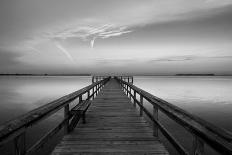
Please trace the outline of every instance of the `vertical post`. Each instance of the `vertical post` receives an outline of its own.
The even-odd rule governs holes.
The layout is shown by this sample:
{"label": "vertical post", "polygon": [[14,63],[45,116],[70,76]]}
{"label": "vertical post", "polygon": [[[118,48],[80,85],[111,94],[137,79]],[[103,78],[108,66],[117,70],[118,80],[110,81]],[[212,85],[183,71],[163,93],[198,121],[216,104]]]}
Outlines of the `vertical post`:
{"label": "vertical post", "polygon": [[79,103],[82,102],[82,95],[80,95],[79,98]]}
{"label": "vertical post", "polygon": [[[69,104],[67,104],[64,108],[64,119],[67,119],[69,116]],[[64,134],[68,134],[69,130],[69,121],[67,121],[64,126]]]}
{"label": "vertical post", "polygon": [[16,137],[14,141],[15,151],[15,155],[25,155],[26,153],[26,149],[25,136],[25,132],[23,132],[23,133]]}
{"label": "vertical post", "polygon": [[94,83],[94,76],[92,76],[92,83]]}
{"label": "vertical post", "polygon": [[134,105],[136,108],[136,91],[134,89]]}
{"label": "vertical post", "polygon": [[94,86],[92,89],[93,100],[94,98],[94,94],[95,96],[94,91]]}
{"label": "vertical post", "polygon": [[95,98],[97,95],[97,84],[95,87]]}
{"label": "vertical post", "polygon": [[134,80],[133,77],[132,75],[132,77],[132,85]]}
{"label": "vertical post", "polygon": [[97,84],[97,95],[99,92],[99,84]]}
{"label": "vertical post", "polygon": [[89,101],[90,97],[90,90],[88,90],[87,94],[87,98]]}
{"label": "vertical post", "polygon": [[131,94],[131,86],[130,88],[130,101],[132,97]]}
{"label": "vertical post", "polygon": [[127,97],[129,93],[128,84],[127,86],[127,90],[126,88],[127,93]]}
{"label": "vertical post", "polygon": [[194,134],[193,147],[193,155],[203,155],[204,153],[204,143],[200,138],[195,135]]}
{"label": "vertical post", "polygon": [[[153,115],[154,119],[158,122],[158,107],[155,105],[153,105]],[[153,135],[154,137],[158,137],[158,125],[157,127],[156,123],[153,122]]]}
{"label": "vertical post", "polygon": [[129,76],[128,78],[128,84],[129,82]]}
{"label": "vertical post", "polygon": [[143,106],[143,97],[140,93],[140,105],[141,103],[140,112],[140,116],[144,115],[143,114],[143,108],[142,110]]}

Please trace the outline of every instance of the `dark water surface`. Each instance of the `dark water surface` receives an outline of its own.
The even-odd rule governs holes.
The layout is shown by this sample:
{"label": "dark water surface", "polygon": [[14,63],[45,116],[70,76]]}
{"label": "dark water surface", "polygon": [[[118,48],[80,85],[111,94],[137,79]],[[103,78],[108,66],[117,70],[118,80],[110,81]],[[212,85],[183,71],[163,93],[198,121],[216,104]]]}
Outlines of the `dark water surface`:
{"label": "dark water surface", "polygon": [[[186,110],[191,113],[200,117],[216,125],[224,128],[232,132],[232,124],[231,120],[232,116],[232,77],[175,77],[169,76],[162,77],[158,76],[156,77],[134,77],[134,84],[141,88]],[[61,76],[57,77],[53,76],[49,77],[15,77],[0,77],[0,124],[1,124],[22,114],[58,98],[91,84],[91,77],[73,77]],[[53,127],[63,119],[63,108],[61,111],[53,115],[27,131],[27,142],[29,146],[50,129]],[[159,117],[161,122],[166,126],[169,131],[173,133],[175,137],[191,151],[192,145],[192,135],[187,132],[181,127],[171,120],[160,113]],[[169,150],[174,154],[175,153],[172,147],[161,136]],[[212,150],[207,147],[206,150],[206,154],[215,154]],[[11,154],[11,152],[4,151],[4,149],[0,148],[1,154]],[[146,107],[150,109],[152,108],[147,102]]]}

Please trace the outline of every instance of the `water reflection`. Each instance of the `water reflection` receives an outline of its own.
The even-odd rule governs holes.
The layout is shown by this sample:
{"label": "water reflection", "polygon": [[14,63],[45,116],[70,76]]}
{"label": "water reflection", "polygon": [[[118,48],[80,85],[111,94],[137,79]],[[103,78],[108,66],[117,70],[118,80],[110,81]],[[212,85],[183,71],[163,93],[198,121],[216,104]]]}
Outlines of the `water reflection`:
{"label": "water reflection", "polygon": [[[212,123],[229,131],[232,131],[232,126],[231,122],[232,114],[232,95],[231,97],[232,89],[232,77],[135,77],[134,84],[156,96],[166,100],[175,105],[179,107]],[[182,127],[172,120],[165,115],[160,112],[159,115],[159,119],[164,126],[176,137],[187,150],[191,152],[192,148],[192,138],[193,136]],[[166,145],[171,154],[177,155],[178,154],[175,150],[166,140],[163,136],[160,136],[162,140]],[[205,150],[205,154],[215,155],[219,154],[206,145]],[[145,102],[146,107],[151,110],[152,108],[150,104]]]}
{"label": "water reflection", "polygon": [[91,81],[89,77],[67,77],[62,77],[0,77],[0,96],[1,100],[0,107],[1,105],[0,112],[0,124],[7,120],[9,120],[19,115],[38,107],[58,98],[91,84]]}
{"label": "water reflection", "polygon": [[[186,110],[191,113],[209,121],[216,125],[232,131],[232,126],[231,122],[232,114],[232,78],[230,77],[134,77],[134,83],[135,85],[151,93],[176,105]],[[91,84],[91,80],[90,77],[0,77],[0,96],[1,100],[0,107],[0,124],[6,121],[14,118],[31,110],[72,92]],[[30,145],[45,133],[63,119],[63,108],[62,110],[33,128],[29,129],[27,133],[28,137],[27,143]],[[162,123],[187,147],[190,151],[192,139],[191,135],[168,118],[161,114],[159,116]],[[3,152],[6,154],[12,154],[8,152]],[[151,109],[148,103],[146,106]],[[208,154],[211,150],[207,150]],[[172,148],[168,149],[172,151]]]}

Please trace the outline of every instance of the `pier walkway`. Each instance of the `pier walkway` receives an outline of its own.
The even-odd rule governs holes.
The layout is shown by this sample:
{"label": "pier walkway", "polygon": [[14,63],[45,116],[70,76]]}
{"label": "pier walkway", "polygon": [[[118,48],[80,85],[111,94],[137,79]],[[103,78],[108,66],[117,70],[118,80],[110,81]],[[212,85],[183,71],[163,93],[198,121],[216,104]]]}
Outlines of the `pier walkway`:
{"label": "pier walkway", "polygon": [[130,99],[126,96],[118,82],[114,79],[111,79],[99,93],[96,98],[92,101],[91,105],[86,114],[86,124],[79,123],[73,131],[69,134],[64,136],[61,142],[57,145],[52,154],[54,155],[83,154],[125,154],[129,155],[146,154],[160,154],[158,155],[169,154],[165,148],[158,138],[154,138],[152,128],[144,118],[140,116],[138,111],[134,107]]}
{"label": "pier walkway", "polygon": [[[24,114],[12,120],[0,125],[0,149],[5,148],[7,155],[43,155],[47,154],[58,155],[136,155],[157,155],[172,154],[171,149],[167,150],[159,139],[161,133],[166,139],[180,155],[204,155],[209,148],[218,153],[224,155],[232,155],[232,133],[227,131],[188,112],[134,85],[132,76],[116,76],[112,77],[100,76],[92,76],[92,84],[48,103]],[[41,137],[37,141],[29,145],[28,137],[30,128],[36,128],[37,124],[60,111],[63,110],[64,118]],[[189,133],[189,141],[186,143],[192,143],[192,148],[187,148],[186,145],[180,142],[178,137],[165,127],[159,119],[159,113],[163,114],[178,124]],[[52,140],[59,134],[63,136],[61,140],[55,144],[51,144]],[[145,120],[143,116],[149,119],[149,123]],[[63,130],[64,134],[59,131]],[[148,110],[148,103],[150,105]]]}

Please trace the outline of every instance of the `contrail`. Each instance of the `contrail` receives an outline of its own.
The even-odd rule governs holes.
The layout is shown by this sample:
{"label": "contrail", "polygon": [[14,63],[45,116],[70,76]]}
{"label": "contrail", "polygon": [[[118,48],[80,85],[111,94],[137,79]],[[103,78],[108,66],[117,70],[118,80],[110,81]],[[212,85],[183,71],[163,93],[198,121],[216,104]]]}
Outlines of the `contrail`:
{"label": "contrail", "polygon": [[93,38],[90,43],[92,49],[94,47],[94,43],[96,38]]}
{"label": "contrail", "polygon": [[73,58],[68,51],[64,48],[58,43],[55,43],[56,47],[62,51],[62,53],[64,53],[71,62],[75,62]]}

